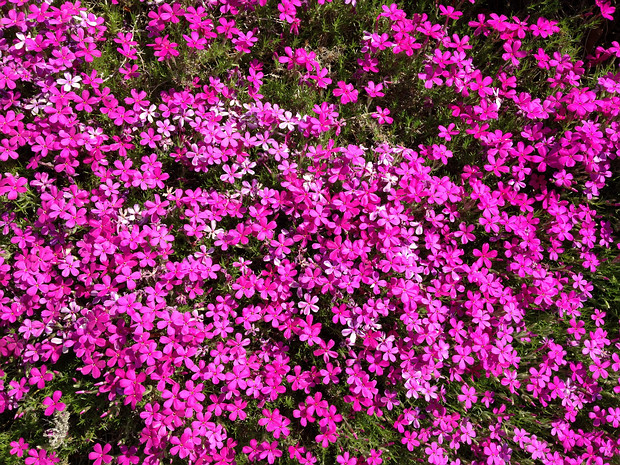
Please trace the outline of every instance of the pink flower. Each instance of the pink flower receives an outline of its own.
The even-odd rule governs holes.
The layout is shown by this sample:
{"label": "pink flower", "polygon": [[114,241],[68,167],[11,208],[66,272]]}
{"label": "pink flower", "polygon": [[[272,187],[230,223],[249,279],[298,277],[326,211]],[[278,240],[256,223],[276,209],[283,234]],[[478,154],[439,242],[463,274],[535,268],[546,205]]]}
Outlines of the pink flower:
{"label": "pink flower", "polygon": [[501,450],[496,443],[490,443],[489,445],[484,447],[484,453],[488,456],[487,461],[487,465],[504,465],[505,461],[501,456]]}
{"label": "pink flower", "polygon": [[465,408],[468,409],[472,407],[472,404],[477,402],[477,396],[475,395],[476,391],[474,387],[470,387],[466,385],[461,386],[462,395],[458,395],[457,399],[461,402],[465,402]]}
{"label": "pink flower", "polygon": [[53,373],[47,371],[46,365],[42,365],[40,369],[36,367],[32,368],[30,374],[29,385],[36,385],[38,389],[44,389],[46,381],[49,381],[53,379]]}
{"label": "pink flower", "polygon": [[44,415],[48,416],[52,415],[56,411],[64,411],[67,405],[59,401],[62,396],[62,392],[57,390],[53,393],[52,397],[46,397],[43,402],[43,405],[47,407],[44,413]]}
{"label": "pink flower", "polygon": [[10,442],[11,449],[10,451],[11,455],[16,455],[21,458],[24,454],[25,451],[28,450],[29,444],[25,442],[23,438],[19,438],[18,442],[14,441]]}
{"label": "pink flower", "polygon": [[481,250],[477,249],[473,249],[473,255],[480,258],[474,264],[479,267],[483,265],[489,269],[492,265],[491,258],[497,257],[498,253],[496,250],[490,250],[490,247],[488,243],[484,243]]}
{"label": "pink flower", "polygon": [[341,454],[337,455],[336,460],[338,464],[343,465],[356,465],[358,462],[356,457],[352,456],[347,452],[346,451],[341,455]]}
{"label": "pink flower", "polygon": [[102,449],[101,444],[95,444],[94,449],[93,447],[93,452],[89,453],[89,459],[94,461],[93,465],[101,465],[102,463],[107,464],[111,462],[113,458],[112,456],[107,454],[113,447],[109,444],[105,444]]}
{"label": "pink flower", "polygon": [[46,449],[29,449],[28,456],[24,461],[25,465],[48,465],[52,464],[57,463],[58,459],[53,452],[48,456]]}
{"label": "pink flower", "polygon": [[463,13],[459,11],[455,10],[455,8],[451,6],[449,6],[439,5],[440,15],[445,16],[447,16],[449,19],[456,20],[461,16],[463,15]]}
{"label": "pink flower", "polygon": [[262,450],[259,456],[260,459],[267,459],[268,463],[272,465],[275,461],[275,459],[282,456],[282,451],[277,448],[278,444],[278,441],[274,441],[270,443],[266,441],[260,445]]}
{"label": "pink flower", "polygon": [[439,128],[439,137],[445,138],[448,141],[452,140],[451,136],[459,134],[459,130],[453,129],[456,127],[454,123],[450,123],[447,128],[443,125],[439,125],[438,130]]}
{"label": "pink flower", "polygon": [[9,173],[5,173],[4,180],[0,175],[0,195],[8,194],[7,195],[8,200],[16,200],[20,194],[27,192],[27,185],[28,181],[27,178],[21,177],[15,177]]}
{"label": "pink flower", "polygon": [[443,459],[445,450],[439,446],[437,442],[433,441],[430,445],[430,447],[426,447],[425,450],[426,454],[429,455],[428,462],[437,465],[444,463]]}
{"label": "pink flower", "polygon": [[281,435],[287,437],[290,433],[290,430],[286,427],[290,424],[290,420],[280,414],[279,409],[275,409],[272,413],[267,409],[263,409],[262,413],[264,417],[259,420],[258,425],[265,426],[267,431],[273,432],[274,438],[279,439]]}
{"label": "pink flower", "polygon": [[600,9],[601,16],[606,19],[610,21],[614,20],[613,14],[614,14],[616,9],[609,1],[603,0],[596,0],[596,4]]}
{"label": "pink flower", "polygon": [[126,80],[132,79],[140,76],[140,73],[138,72],[139,68],[140,67],[136,64],[130,64],[128,63],[123,66],[119,68],[119,72],[123,75],[123,79]]}
{"label": "pink flower", "polygon": [[338,97],[340,96],[342,104],[346,104],[352,102],[356,102],[358,97],[358,92],[352,84],[348,84],[343,81],[339,81],[337,84],[338,87],[333,91],[334,96]]}
{"label": "pink flower", "polygon": [[146,44],[150,47],[153,47],[155,51],[154,54],[158,59],[158,61],[163,61],[171,57],[175,57],[179,55],[179,51],[175,48],[179,45],[168,40],[169,35],[165,35],[164,37],[155,37],[155,44]]}
{"label": "pink flower", "polygon": [[388,108],[383,109],[379,106],[376,107],[376,112],[372,113],[371,116],[376,119],[377,119],[379,124],[392,124],[393,120],[393,118],[389,117],[390,112]]}
{"label": "pink flower", "polygon": [[386,95],[382,92],[383,88],[383,83],[376,84],[372,81],[369,81],[365,87],[364,88],[364,89],[370,97],[382,97]]}

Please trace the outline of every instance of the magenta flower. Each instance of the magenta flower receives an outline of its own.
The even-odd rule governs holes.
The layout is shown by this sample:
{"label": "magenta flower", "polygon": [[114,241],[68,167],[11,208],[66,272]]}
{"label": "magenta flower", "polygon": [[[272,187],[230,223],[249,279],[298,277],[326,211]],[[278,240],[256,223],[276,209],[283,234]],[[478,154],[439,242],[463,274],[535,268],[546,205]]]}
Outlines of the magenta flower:
{"label": "magenta flower", "polygon": [[33,448],[28,451],[28,457],[24,461],[25,465],[47,465],[57,463],[58,459],[53,452],[48,455],[48,452],[44,449],[35,449]]}
{"label": "magenta flower", "polygon": [[[0,253],[0,349],[8,367],[23,366],[26,372],[0,372],[0,412],[16,410],[50,383],[59,358],[68,353],[77,359],[76,375],[95,380],[88,389],[110,404],[124,404],[140,419],[136,438],[118,438],[119,457],[112,456],[113,444],[97,444],[88,456],[95,464],[154,465],[170,458],[190,462],[233,463],[240,448],[251,462],[276,463],[283,453],[261,433],[286,442],[292,460],[312,465],[326,446],[341,465],[382,463],[381,449],[349,447],[368,439],[359,424],[392,425],[412,458],[426,451],[428,463],[460,465],[463,446],[473,462],[494,465],[531,458],[554,465],[615,461],[620,410],[594,401],[612,402],[619,393],[620,360],[611,307],[604,313],[592,302],[600,272],[616,266],[607,249],[616,248],[615,225],[604,197],[616,179],[620,74],[598,72],[620,55],[620,43],[596,46],[579,60],[545,40],[561,28],[546,18],[522,19],[484,11],[467,23],[476,39],[454,33],[454,21],[467,16],[467,1],[422,12],[389,3],[377,9],[370,31],[360,31],[359,54],[338,53],[340,82],[333,82],[331,51],[298,47],[288,32],[299,33],[305,19],[358,14],[354,2],[281,0],[276,8],[264,8],[268,1],[145,2],[137,24],[130,14],[122,29],[109,36],[105,20],[78,3],[58,5],[14,0],[3,7],[0,22],[0,164],[0,230],[4,239]],[[221,75],[188,77],[185,58],[213,60],[211,47],[231,49],[237,63]],[[298,104],[267,102],[261,92],[272,91],[273,79],[295,81],[312,101],[304,115]],[[175,88],[140,88],[138,60],[179,62],[161,72],[184,71],[156,81],[179,81]],[[21,440],[10,442],[10,452],[31,465],[47,465],[60,459]],[[275,69],[257,53],[259,15],[272,13],[277,20],[261,31],[261,43],[274,44]],[[110,52],[120,73],[78,72],[100,54]],[[476,52],[487,41],[496,45],[500,70],[479,59]],[[45,417],[67,410],[59,390],[43,401]],[[424,127],[408,131],[387,107],[407,111]],[[609,0],[596,0],[591,19],[613,17]],[[282,412],[270,404],[297,394],[305,400]],[[515,403],[482,388],[484,379],[508,390]],[[397,139],[409,132],[431,138],[410,148]],[[250,431],[245,421],[258,407],[260,431]],[[545,428],[544,441],[527,429],[530,420]],[[538,75],[536,96],[516,68],[525,76]],[[528,420],[512,433],[503,428],[517,417]],[[332,85],[334,103],[324,102],[324,90]],[[414,100],[401,90],[416,89]]]}
{"label": "magenta flower", "polygon": [[456,20],[463,14],[462,12],[455,10],[455,8],[451,6],[449,6],[439,5],[440,15],[445,16],[447,16],[449,19]]}
{"label": "magenta flower", "polygon": [[66,404],[59,402],[62,396],[62,392],[57,390],[53,393],[52,397],[46,397],[43,402],[43,404],[46,408],[44,415],[48,416],[52,415],[56,411],[62,411],[66,409]]}
{"label": "magenta flower", "polygon": [[282,436],[287,436],[291,433],[287,426],[290,424],[290,420],[280,414],[279,409],[276,409],[272,412],[267,409],[263,409],[262,413],[264,417],[259,420],[258,424],[265,427],[268,432],[273,432],[274,438],[278,439]]}
{"label": "magenta flower", "polygon": [[105,444],[102,448],[101,444],[95,444],[94,449],[93,447],[93,452],[89,453],[89,459],[94,461],[93,465],[107,464],[111,462],[113,458],[112,456],[107,454],[113,447],[109,444]]}
{"label": "magenta flower", "polygon": [[385,84],[381,83],[376,84],[372,81],[369,81],[365,87],[364,88],[367,93],[370,97],[382,97],[386,95],[382,92],[384,85]]}
{"label": "magenta flower", "polygon": [[10,443],[11,449],[10,451],[11,455],[16,455],[21,458],[24,454],[25,451],[28,450],[29,444],[25,442],[23,438],[19,438],[19,440],[17,441],[13,441]]}
{"label": "magenta flower", "polygon": [[389,117],[390,111],[386,108],[384,109],[379,106],[376,107],[376,112],[372,113],[371,116],[377,120],[379,124],[392,124],[393,120],[393,118]]}
{"label": "magenta flower", "polygon": [[483,265],[489,269],[492,265],[491,259],[497,257],[498,253],[496,250],[490,250],[490,247],[488,243],[484,243],[481,250],[477,249],[472,250],[475,257],[479,257],[475,264],[479,267]]}
{"label": "magenta flower", "polygon": [[42,365],[41,368],[33,367],[30,373],[29,384],[34,385],[39,389],[43,389],[45,387],[45,383],[53,379],[53,373],[47,371],[46,365]]}
{"label": "magenta flower", "polygon": [[169,57],[173,58],[179,55],[179,51],[175,48],[179,45],[168,40],[169,35],[165,35],[164,37],[155,37],[155,44],[146,44],[150,47],[153,47],[155,51],[154,54],[158,59],[158,61],[163,61],[169,58]]}
{"label": "magenta flower", "polygon": [[358,459],[356,457],[352,456],[347,452],[346,451],[342,454],[337,455],[336,460],[338,464],[343,465],[355,465],[358,463]]}
{"label": "magenta flower", "polygon": [[261,460],[266,458],[269,464],[273,464],[275,461],[275,459],[282,456],[282,451],[277,448],[278,444],[278,441],[274,441],[270,443],[266,441],[260,445],[261,451],[259,457]]}
{"label": "magenta flower", "polygon": [[462,395],[458,395],[458,400],[465,403],[465,408],[468,409],[472,407],[472,404],[477,402],[476,390],[472,387],[466,385],[461,386]]}
{"label": "magenta flower", "polygon": [[504,465],[505,461],[502,457],[501,450],[496,443],[490,443],[489,445],[484,447],[484,453],[488,456],[487,463],[489,465]]}
{"label": "magenta flower", "polygon": [[339,81],[337,84],[338,87],[333,91],[334,96],[340,97],[341,103],[345,104],[357,101],[358,93],[359,93],[352,84],[348,84],[343,81]]}

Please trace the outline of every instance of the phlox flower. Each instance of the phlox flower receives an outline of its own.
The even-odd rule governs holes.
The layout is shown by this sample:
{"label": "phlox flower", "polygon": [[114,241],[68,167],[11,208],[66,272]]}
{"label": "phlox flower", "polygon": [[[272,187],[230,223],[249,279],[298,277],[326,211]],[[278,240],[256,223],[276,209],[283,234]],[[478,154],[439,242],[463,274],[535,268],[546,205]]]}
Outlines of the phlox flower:
{"label": "phlox flower", "polygon": [[233,421],[237,419],[243,421],[247,417],[247,413],[243,410],[247,406],[247,402],[241,399],[236,399],[232,404],[228,404],[228,411],[230,412],[229,419]]}
{"label": "phlox flower", "polygon": [[39,389],[44,389],[46,382],[52,380],[54,376],[52,372],[48,372],[46,365],[42,365],[41,368],[33,367],[30,373],[29,384],[34,385]]}
{"label": "phlox flower", "polygon": [[413,451],[416,447],[420,445],[420,441],[416,439],[418,437],[418,433],[414,431],[404,431],[403,438],[401,439],[401,443],[405,445],[409,451]]}
{"label": "phlox flower", "polygon": [[324,448],[328,447],[330,443],[335,443],[340,435],[336,432],[336,428],[321,427],[321,433],[315,437],[316,442]]}
{"label": "phlox flower", "polygon": [[120,450],[122,455],[117,458],[119,465],[136,465],[139,461],[139,457],[135,454],[137,454],[137,448],[134,446],[128,447],[124,445],[119,445]]}
{"label": "phlox flower", "polygon": [[265,427],[268,432],[273,432],[274,438],[278,439],[282,436],[287,436],[291,433],[287,426],[290,424],[290,420],[280,414],[279,409],[276,409],[272,412],[267,409],[263,409],[262,413],[263,417],[258,422],[258,424]]}
{"label": "phlox flower", "polygon": [[127,80],[139,77],[140,75],[139,70],[139,66],[136,64],[130,64],[128,63],[123,66],[119,68],[119,72],[123,75],[123,80]]}
{"label": "phlox flower", "polygon": [[604,360],[604,361],[599,358],[595,358],[592,365],[589,366],[589,370],[593,373],[593,379],[597,379],[601,378],[605,379],[609,377],[609,374],[607,370],[611,363],[609,360]]}
{"label": "phlox flower", "polygon": [[25,451],[28,450],[29,444],[25,442],[23,438],[19,438],[19,440],[17,441],[13,441],[10,443],[11,449],[10,451],[11,455],[17,455],[17,457],[23,457]]}
{"label": "phlox flower", "polygon": [[179,56],[179,51],[175,48],[179,45],[168,40],[169,35],[166,35],[162,37],[155,37],[155,44],[146,44],[150,47],[153,47],[155,51],[154,54],[158,59],[158,61],[163,61],[170,57],[174,57]]}
{"label": "phlox flower", "polygon": [[539,36],[543,38],[547,38],[553,34],[560,31],[560,29],[557,25],[557,22],[555,21],[548,20],[540,16],[535,24],[530,25],[530,29],[532,33],[535,37]]}
{"label": "phlox flower", "polygon": [[250,31],[246,33],[239,32],[236,38],[233,38],[232,41],[235,46],[236,50],[243,53],[250,53],[250,49],[258,40],[253,31]]}
{"label": "phlox flower", "polygon": [[606,19],[610,21],[614,20],[613,14],[614,14],[616,9],[609,1],[603,0],[596,0],[596,5],[599,7],[601,16]]}
{"label": "phlox flower", "polygon": [[452,140],[451,136],[459,134],[459,131],[454,128],[456,127],[454,123],[450,123],[447,128],[443,125],[439,125],[438,130],[439,128],[439,137],[445,138],[448,141]]}
{"label": "phlox flower", "polygon": [[463,244],[466,244],[474,240],[475,240],[475,235],[471,233],[475,229],[475,225],[466,225],[466,223],[459,223],[459,231],[454,232],[454,237],[460,238],[460,242]]}
{"label": "phlox flower", "polygon": [[62,392],[57,390],[53,393],[52,397],[46,397],[43,402],[43,405],[47,407],[44,413],[45,416],[50,416],[56,411],[64,411],[67,405],[59,401],[62,396]]}
{"label": "phlox flower", "polygon": [[484,265],[485,267],[490,268],[492,265],[491,259],[497,257],[498,253],[496,250],[490,250],[490,247],[488,243],[484,243],[480,251],[479,249],[473,249],[473,255],[479,259],[475,263],[476,266],[480,267]]}
{"label": "phlox flower", "polygon": [[183,38],[186,40],[188,48],[195,48],[199,50],[205,50],[207,43],[207,39],[203,37],[196,31],[192,31],[190,36],[183,34]]}
{"label": "phlox flower", "polygon": [[455,10],[455,8],[451,6],[449,6],[439,5],[440,15],[448,17],[449,19],[456,20],[462,16],[463,14],[462,12]]}
{"label": "phlox flower", "polygon": [[357,465],[358,461],[356,457],[352,456],[347,452],[346,451],[342,453],[344,454],[338,454],[336,458],[336,462],[341,465]]}
{"label": "phlox flower", "polygon": [[505,52],[502,56],[503,59],[511,62],[513,66],[518,67],[520,63],[520,58],[527,56],[527,52],[520,50],[521,44],[521,40],[515,40],[513,41],[509,41],[504,44],[503,48]]}
{"label": "phlox flower", "polygon": [[278,441],[274,441],[270,443],[266,441],[260,445],[260,450],[259,457],[261,460],[266,458],[269,464],[273,464],[275,461],[275,459],[282,456],[282,451],[277,448],[278,444]]}
{"label": "phlox flower", "polygon": [[366,464],[369,465],[380,465],[383,463],[383,459],[381,457],[384,451],[380,450],[372,449],[371,448],[369,457],[366,460]]}
{"label": "phlox flower", "polygon": [[440,160],[444,164],[448,164],[448,159],[453,157],[453,152],[446,147],[446,146],[442,144],[436,145],[438,144],[433,144],[431,153],[429,154],[429,158],[436,160]]}
{"label": "phlox flower", "polygon": [[505,461],[502,457],[502,453],[501,449],[498,445],[494,443],[490,443],[489,445],[484,447],[484,453],[488,456],[487,461],[487,465],[504,465]]}
{"label": "phlox flower", "polygon": [[109,444],[105,444],[102,448],[101,444],[96,444],[93,448],[93,452],[89,453],[89,459],[93,461],[93,465],[98,465],[111,463],[113,457],[107,454],[113,447]]}
{"label": "phlox flower", "polygon": [[437,442],[433,441],[430,446],[425,448],[425,452],[428,456],[428,462],[432,464],[439,465],[443,465],[447,462],[444,455],[445,449],[441,448]]}
{"label": "phlox flower", "polygon": [[339,81],[337,84],[338,87],[333,91],[333,95],[340,98],[342,104],[348,104],[346,103],[356,102],[358,97],[359,92],[356,90],[352,84],[348,84],[343,81]]}
{"label": "phlox flower", "polygon": [[6,195],[8,200],[16,200],[20,194],[27,192],[28,188],[27,189],[28,180],[23,177],[15,177],[9,173],[5,173],[4,178],[0,175],[0,195]]}
{"label": "phlox flower", "polygon": [[376,84],[372,81],[369,81],[365,87],[364,88],[364,89],[370,97],[382,97],[386,95],[382,92],[384,85],[385,84],[381,83]]}
{"label": "phlox flower", "polygon": [[393,120],[394,119],[388,116],[390,114],[390,110],[386,108],[384,109],[379,106],[376,107],[376,112],[372,113],[371,116],[376,119],[377,119],[379,124],[392,124]]}
{"label": "phlox flower", "polygon": [[488,408],[493,402],[494,404],[494,393],[490,391],[485,391],[485,392],[481,400],[482,403]]}
{"label": "phlox flower", "polygon": [[457,397],[460,402],[464,402],[466,410],[472,407],[473,403],[476,403],[478,398],[475,394],[476,392],[475,388],[466,385],[462,385],[461,388],[462,394]]}
{"label": "phlox flower", "polygon": [[59,461],[54,452],[53,452],[48,455],[48,452],[44,449],[37,449],[33,448],[28,451],[28,457],[24,461],[25,465],[53,465]]}
{"label": "phlox flower", "polygon": [[73,76],[69,73],[64,73],[64,78],[59,78],[56,82],[67,92],[68,92],[75,88],[75,89],[80,88],[80,81],[83,79],[79,76]]}

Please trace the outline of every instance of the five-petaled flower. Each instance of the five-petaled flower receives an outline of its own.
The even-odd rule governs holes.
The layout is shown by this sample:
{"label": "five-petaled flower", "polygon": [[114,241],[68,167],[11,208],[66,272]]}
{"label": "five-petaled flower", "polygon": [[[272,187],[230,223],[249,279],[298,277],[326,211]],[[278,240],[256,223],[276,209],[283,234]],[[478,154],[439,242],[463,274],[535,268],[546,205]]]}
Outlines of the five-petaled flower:
{"label": "five-petaled flower", "polygon": [[111,463],[113,457],[107,453],[113,448],[110,444],[105,444],[102,448],[101,444],[97,443],[93,448],[93,452],[89,452],[89,459],[93,461],[93,465],[99,465]]}
{"label": "five-petaled flower", "polygon": [[62,411],[66,409],[66,404],[60,402],[62,395],[61,391],[58,390],[53,393],[52,397],[46,397],[43,401],[43,405],[47,407],[43,414],[46,416],[50,416],[56,411]]}

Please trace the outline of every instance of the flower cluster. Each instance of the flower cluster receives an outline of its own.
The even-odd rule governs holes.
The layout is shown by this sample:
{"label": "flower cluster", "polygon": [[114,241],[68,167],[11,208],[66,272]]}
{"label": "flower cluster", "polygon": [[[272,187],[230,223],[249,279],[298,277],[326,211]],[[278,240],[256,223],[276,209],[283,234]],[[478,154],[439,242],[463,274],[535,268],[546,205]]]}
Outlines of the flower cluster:
{"label": "flower cluster", "polygon": [[[0,3],[0,164],[0,247],[0,413],[14,412],[16,425],[27,411],[48,422],[51,416],[63,418],[62,440],[16,437],[9,452],[29,465],[58,463],[72,432],[68,417],[89,401],[100,418],[126,413],[136,429],[130,436],[107,432],[87,447],[92,464],[178,463],[296,462],[380,465],[403,457],[435,464],[537,462],[553,465],[608,464],[620,458],[620,336],[617,310],[599,308],[601,270],[616,245],[602,193],[612,178],[620,142],[620,74],[595,75],[596,65],[620,54],[617,43],[582,62],[544,45],[561,30],[554,21],[479,14],[458,30],[464,12],[440,4],[437,23],[426,13],[409,14],[392,3],[374,11],[374,32],[360,31],[360,52],[350,77],[335,74],[315,50],[281,44],[262,62],[252,53],[265,32],[251,22],[253,13],[266,11],[287,25],[279,34],[292,39],[303,32],[302,10],[331,8],[329,1],[268,1],[146,2],[136,22],[149,42],[141,45],[134,30],[109,31],[106,20],[78,2],[59,5],[21,0]],[[379,134],[401,124],[392,87],[397,88],[397,68],[415,62],[408,85],[427,93],[426,107],[446,114],[429,138],[411,146],[377,138],[369,148],[345,130],[362,119]],[[145,57],[174,69],[186,56],[218,47],[229,47],[241,65],[220,76],[206,76],[181,89],[136,88]],[[268,69],[321,99],[305,109],[266,100]],[[476,63],[476,45],[498,43],[499,72]],[[532,94],[518,75],[526,67],[545,77],[546,95]],[[105,74],[99,59],[108,43],[121,64]],[[610,18],[614,7],[597,1],[601,17]],[[438,109],[432,99],[449,103]]]}

